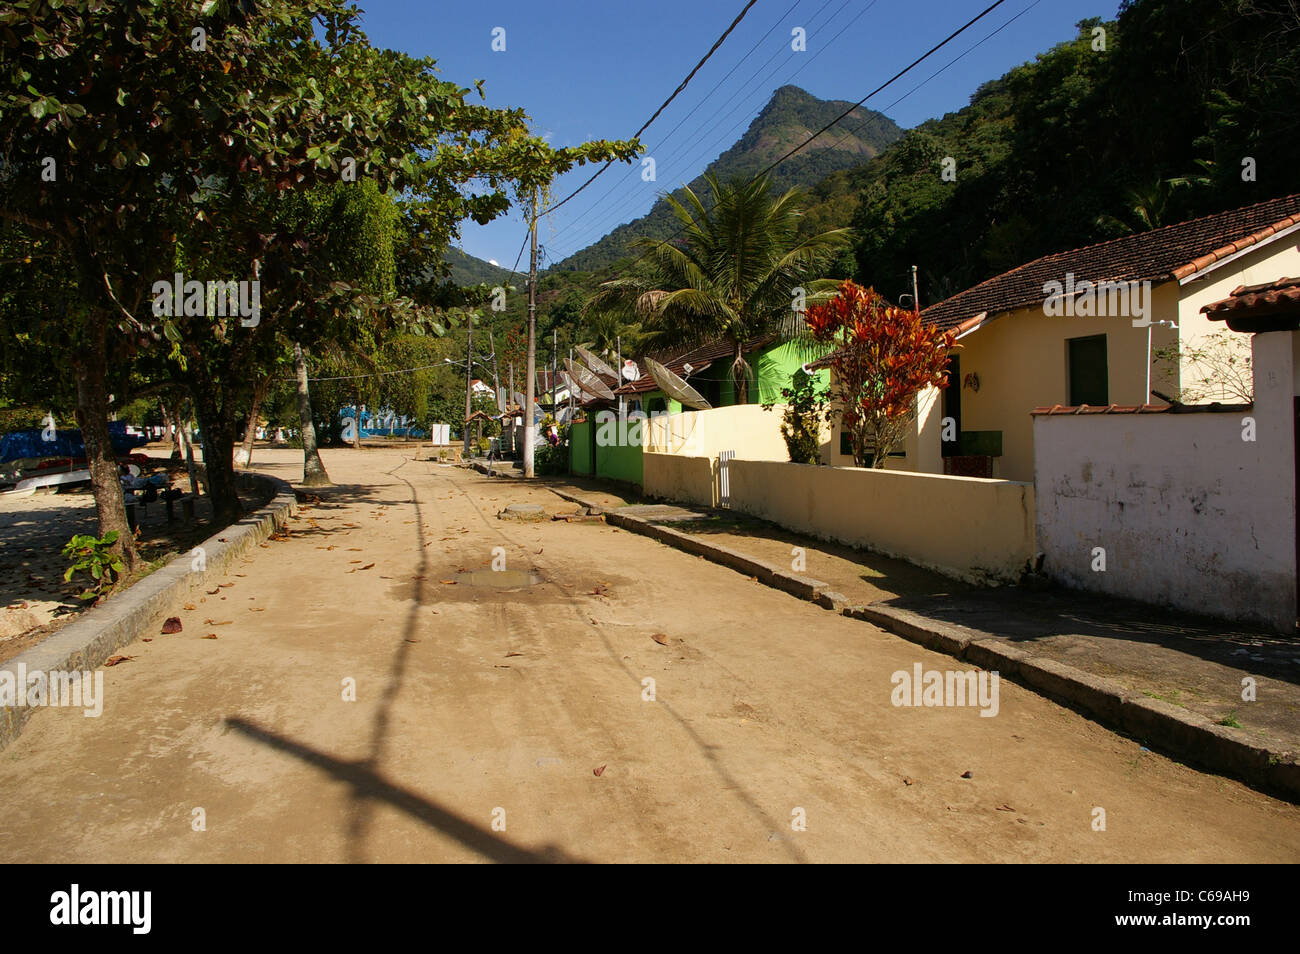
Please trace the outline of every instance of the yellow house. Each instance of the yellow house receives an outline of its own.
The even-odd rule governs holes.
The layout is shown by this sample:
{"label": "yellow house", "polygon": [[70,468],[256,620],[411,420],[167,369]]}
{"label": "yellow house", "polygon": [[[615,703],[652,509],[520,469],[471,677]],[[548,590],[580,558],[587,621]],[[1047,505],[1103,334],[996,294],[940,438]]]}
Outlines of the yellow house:
{"label": "yellow house", "polygon": [[[1280,276],[1300,274],[1300,198],[1297,194],[1035,260],[966,290],[921,312],[924,320],[957,333],[948,388],[918,394],[916,418],[902,453],[889,461],[889,469],[1033,481],[1034,465],[1032,410],[1037,407],[1166,405],[1169,399],[1189,403],[1249,401],[1249,344],[1201,314],[1202,306],[1227,297],[1236,287],[1274,281]],[[853,466],[837,424],[822,457],[835,466]]]}

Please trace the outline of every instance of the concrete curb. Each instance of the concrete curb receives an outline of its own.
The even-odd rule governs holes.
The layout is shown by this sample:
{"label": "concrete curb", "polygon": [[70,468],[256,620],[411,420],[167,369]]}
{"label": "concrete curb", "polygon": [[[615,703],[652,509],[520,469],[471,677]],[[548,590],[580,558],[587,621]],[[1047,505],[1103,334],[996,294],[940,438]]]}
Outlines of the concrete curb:
{"label": "concrete curb", "polygon": [[606,514],[606,522],[653,539],[756,578],[761,582],[851,618],[863,620],[910,641],[1009,678],[1039,694],[1070,707],[1109,728],[1118,730],[1194,765],[1241,780],[1259,788],[1300,803],[1300,767],[1296,753],[1272,750],[1244,731],[1217,724],[1200,715],[1055,660],[1033,655],[986,632],[936,620],[901,608],[882,605],[854,606],[845,596],[829,589],[829,584],[789,572],[746,555],[671,528],[655,525],[641,518],[612,513],[576,495],[550,487],[560,497]]}
{"label": "concrete curb", "polygon": [[[297,510],[293,488],[279,477],[247,472],[238,474],[236,479],[271,483],[274,495],[266,505],[203,541],[205,570],[193,570],[191,553],[176,554],[169,563],[102,605],[85,611],[81,617],[0,667],[0,674],[8,673],[16,689],[25,693],[25,685],[18,680],[18,666],[24,666],[27,673],[77,672],[95,670],[117,651],[144,635],[158,634],[162,620],[180,606],[195,591],[211,583],[249,549],[264,540]],[[12,742],[19,734],[27,720],[39,709],[24,705],[0,707],[0,750]]]}
{"label": "concrete curb", "polygon": [[465,466],[491,477],[503,477],[515,479],[521,479],[523,475],[522,470],[516,472],[512,461],[494,461],[494,469],[489,471],[487,464],[476,459],[466,461],[462,461],[460,466]]}

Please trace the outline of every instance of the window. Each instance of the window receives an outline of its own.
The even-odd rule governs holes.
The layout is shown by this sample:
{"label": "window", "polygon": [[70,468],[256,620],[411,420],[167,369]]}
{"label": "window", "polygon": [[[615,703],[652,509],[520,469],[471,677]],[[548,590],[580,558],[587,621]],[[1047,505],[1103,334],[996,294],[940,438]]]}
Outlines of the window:
{"label": "window", "polygon": [[1067,339],[1068,359],[1068,382],[1069,402],[1071,406],[1085,405],[1104,406],[1109,404],[1106,334]]}

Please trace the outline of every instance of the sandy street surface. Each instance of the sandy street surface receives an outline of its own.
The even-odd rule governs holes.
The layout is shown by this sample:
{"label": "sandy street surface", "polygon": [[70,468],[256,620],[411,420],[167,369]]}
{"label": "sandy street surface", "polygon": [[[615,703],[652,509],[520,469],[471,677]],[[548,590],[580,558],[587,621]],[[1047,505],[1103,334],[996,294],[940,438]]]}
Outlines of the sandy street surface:
{"label": "sandy street surface", "polygon": [[[184,631],[127,647],[131,660],[103,671],[106,700],[100,719],[70,708],[43,710],[0,758],[0,857],[9,862],[349,861],[1288,862],[1300,861],[1300,808],[1175,763],[1009,682],[1001,684],[998,715],[982,718],[977,708],[902,708],[890,704],[894,671],[962,668],[951,659],[750,581],[737,573],[602,523],[523,523],[496,519],[506,504],[532,502],[557,512],[574,508],[544,489],[410,458],[411,450],[326,451],[324,461],[340,487],[300,511],[288,538],[257,548],[182,616]],[[297,480],[302,458],[295,451],[259,451],[254,468]],[[507,570],[493,580],[494,547]],[[1097,807],[1105,810],[1105,831],[1093,830]],[[207,830],[193,830],[199,808]]]}

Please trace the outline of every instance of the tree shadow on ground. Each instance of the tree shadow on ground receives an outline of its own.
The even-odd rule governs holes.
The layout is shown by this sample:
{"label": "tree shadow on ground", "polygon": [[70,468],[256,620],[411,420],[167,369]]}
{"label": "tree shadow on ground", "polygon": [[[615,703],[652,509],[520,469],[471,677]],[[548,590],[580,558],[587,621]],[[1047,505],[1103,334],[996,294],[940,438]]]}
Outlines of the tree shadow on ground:
{"label": "tree shadow on ground", "polygon": [[410,495],[407,501],[390,502],[376,499],[381,487],[361,484],[296,489],[297,498],[312,508],[342,507],[352,502],[384,507],[409,504],[415,508],[415,536],[418,564],[414,579],[415,593],[396,641],[386,683],[380,694],[365,757],[355,761],[339,759],[241,719],[228,717],[226,723],[255,741],[302,760],[348,784],[355,810],[348,813],[347,851],[349,863],[367,863],[367,840],[375,804],[384,803],[451,837],[492,861],[518,863],[581,862],[553,845],[538,851],[522,848],[449,811],[417,793],[385,780],[380,770],[389,741],[391,713],[403,683],[419,621],[420,610],[429,598],[427,577],[431,576],[427,549],[421,543],[425,537],[425,513],[414,484],[396,472],[413,461],[408,460],[386,473],[407,486]]}
{"label": "tree shadow on ground", "polygon": [[536,851],[517,846],[492,832],[438,805],[418,793],[389,781],[375,770],[369,758],[359,761],[345,761],[281,735],[238,717],[225,719],[225,724],[250,739],[277,751],[290,755],[348,785],[354,801],[368,804],[380,802],[395,808],[416,820],[451,837],[489,860],[502,863],[579,863],[583,861],[552,845]]}

